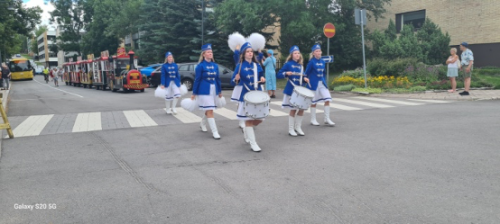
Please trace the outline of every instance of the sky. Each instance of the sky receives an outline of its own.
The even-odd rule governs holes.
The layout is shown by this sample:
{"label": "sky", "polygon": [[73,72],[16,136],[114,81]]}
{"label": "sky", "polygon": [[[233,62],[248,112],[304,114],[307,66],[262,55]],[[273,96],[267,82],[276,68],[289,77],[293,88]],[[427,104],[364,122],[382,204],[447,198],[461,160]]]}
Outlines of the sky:
{"label": "sky", "polygon": [[[23,0],[23,5],[26,7],[32,7],[39,6],[43,11],[41,20],[41,24],[38,25],[49,25],[49,21],[50,16],[49,11],[50,13],[53,9],[54,11],[54,6],[48,2],[48,0],[27,0]],[[52,28],[49,26],[49,29],[53,29],[55,30],[55,26],[52,25]],[[46,5],[45,2],[45,1],[48,3]]]}

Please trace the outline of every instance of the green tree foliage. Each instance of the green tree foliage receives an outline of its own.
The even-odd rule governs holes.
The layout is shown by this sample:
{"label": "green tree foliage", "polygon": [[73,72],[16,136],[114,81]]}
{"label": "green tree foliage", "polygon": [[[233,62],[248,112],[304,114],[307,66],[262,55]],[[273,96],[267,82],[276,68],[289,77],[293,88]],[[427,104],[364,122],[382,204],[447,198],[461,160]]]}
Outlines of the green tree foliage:
{"label": "green tree foliage", "polygon": [[116,9],[112,8],[112,4],[107,4],[107,1],[95,0],[87,0],[85,7],[85,12],[86,12],[84,17],[86,33],[82,36],[82,50],[84,55],[90,54],[94,54],[95,57],[99,57],[101,51],[109,50],[112,54],[119,45],[120,41],[117,35],[107,31],[109,23],[108,24],[109,13]]}
{"label": "green tree foliage", "polygon": [[442,64],[443,58],[447,58],[450,39],[448,33],[443,34],[441,30],[437,25],[427,18],[422,27],[417,31],[416,33],[412,25],[404,25],[400,35],[394,39],[395,27],[391,21],[387,30],[383,33],[377,30],[370,34],[370,39],[372,42],[372,56],[392,60],[399,58],[414,58],[421,62],[428,64]]}
{"label": "green tree foliage", "polygon": [[41,35],[46,31],[47,31],[47,26],[45,25],[40,25],[42,26],[38,26],[30,36],[31,44],[31,46],[30,47],[32,52],[36,55],[38,55],[39,51],[38,48],[37,37]]}
{"label": "green tree foliage", "polygon": [[[120,38],[127,36],[132,37],[133,34],[138,33],[139,15],[143,13],[150,13],[147,11],[137,11],[143,5],[144,1],[142,0],[103,0],[104,4],[109,11],[107,17],[109,18],[106,22],[108,26],[106,30],[108,32],[108,36],[114,36]],[[133,42],[133,38],[129,38],[131,39],[131,49],[134,50],[136,49],[135,43]],[[110,11],[112,13],[111,16],[109,15]],[[174,0],[169,2],[175,2]]]}
{"label": "green tree foliage", "polygon": [[[20,35],[24,36],[28,36],[31,30],[33,30],[40,21],[42,11],[39,7],[27,8],[22,5],[22,1],[4,1],[0,3],[0,50],[2,53],[2,60],[6,60],[9,56],[13,54],[20,53],[20,47],[22,43]],[[14,9],[16,10],[7,10],[9,3]]]}
{"label": "green tree foliage", "polygon": [[84,28],[85,2],[84,0],[51,0],[51,2],[56,8],[51,12],[51,17],[50,22],[55,23],[59,26],[62,31],[61,35],[58,38],[58,49],[69,52],[71,51],[78,52],[79,55],[81,55],[81,48],[80,44],[81,40],[81,32]]}

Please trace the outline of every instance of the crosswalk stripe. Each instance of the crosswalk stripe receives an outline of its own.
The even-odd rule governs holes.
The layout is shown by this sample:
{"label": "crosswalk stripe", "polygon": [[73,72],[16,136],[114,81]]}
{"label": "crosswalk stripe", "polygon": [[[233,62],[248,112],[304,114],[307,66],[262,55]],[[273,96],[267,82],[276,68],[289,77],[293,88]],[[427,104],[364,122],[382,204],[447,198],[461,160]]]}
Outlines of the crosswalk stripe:
{"label": "crosswalk stripe", "polygon": [[359,96],[361,97],[354,97],[354,98],[366,100],[371,101],[373,101],[387,103],[403,105],[413,106],[422,105],[424,104],[421,103],[407,102],[395,100],[391,100],[378,98],[367,97],[363,97]]}
{"label": "crosswalk stripe", "polygon": [[73,127],[72,132],[82,132],[89,131],[102,130],[101,119],[101,112],[94,112],[90,113],[79,113],[77,117]]}
{"label": "crosswalk stripe", "polygon": [[449,103],[452,101],[448,101],[434,100],[430,100],[414,99],[408,99],[408,100],[420,102],[431,103]]}
{"label": "crosswalk stripe", "polygon": [[355,107],[352,107],[344,105],[331,102],[330,101],[330,105],[328,105],[332,108],[342,110],[350,111],[363,110],[363,109]]}
{"label": "crosswalk stripe", "polygon": [[278,110],[270,109],[270,113],[269,115],[273,117],[288,116],[288,113],[284,113],[284,112]]}
{"label": "crosswalk stripe", "polygon": [[354,100],[350,100],[342,98],[336,98],[332,100],[334,101],[347,103],[354,104],[368,106],[376,108],[390,108],[395,106],[392,106],[384,104],[373,103],[360,101]]}
{"label": "crosswalk stripe", "polygon": [[179,120],[184,123],[194,123],[201,122],[202,118],[182,108],[176,108],[177,112],[177,114],[173,116]]}
{"label": "crosswalk stripe", "polygon": [[17,137],[36,136],[40,134],[45,126],[47,125],[54,115],[52,114],[50,115],[40,115],[30,116],[14,129],[14,136]]}
{"label": "crosswalk stripe", "polygon": [[[322,109],[316,108],[316,113],[324,113],[324,111]],[[311,112],[311,107],[309,108],[304,112],[309,113]]]}
{"label": "crosswalk stripe", "polygon": [[134,110],[130,111],[123,111],[124,114],[131,127],[138,127],[157,126],[158,124],[143,110]]}
{"label": "crosswalk stripe", "polygon": [[214,109],[214,114],[215,113],[222,116],[227,118],[231,120],[236,120],[237,118],[237,113],[233,111],[226,108],[219,108],[215,110]]}

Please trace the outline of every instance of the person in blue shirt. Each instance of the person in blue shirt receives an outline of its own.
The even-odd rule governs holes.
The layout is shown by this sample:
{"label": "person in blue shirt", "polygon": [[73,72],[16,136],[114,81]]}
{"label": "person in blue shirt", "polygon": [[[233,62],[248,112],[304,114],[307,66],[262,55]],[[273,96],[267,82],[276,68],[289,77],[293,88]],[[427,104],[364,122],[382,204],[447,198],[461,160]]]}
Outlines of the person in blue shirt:
{"label": "person in blue shirt", "polygon": [[213,110],[216,109],[216,97],[222,98],[221,87],[221,81],[219,75],[219,70],[218,66],[214,61],[213,53],[211,44],[206,44],[202,46],[202,52],[200,56],[199,63],[196,67],[195,72],[195,80],[193,86],[193,94],[191,97],[192,101],[196,98],[199,109],[204,111],[204,115],[200,124],[201,129],[205,132],[207,131],[206,125],[207,121],[213,134],[213,138],[219,140],[221,137],[218,132],[214,117]]}
{"label": "person in blue shirt", "polygon": [[180,88],[179,90],[181,84],[180,80],[180,76],[177,65],[174,61],[173,55],[170,51],[165,54],[165,62],[162,66],[161,71],[161,88],[164,89],[166,88],[166,114],[178,114],[175,108],[179,98],[181,97]]}
{"label": "person in blue shirt", "polygon": [[330,103],[332,99],[325,80],[326,72],[325,68],[326,64],[321,58],[322,54],[321,47],[319,44],[315,44],[311,49],[310,60],[306,68],[305,72],[310,81],[310,85],[306,87],[315,92],[311,107],[311,124],[315,126],[320,126],[316,119],[316,107],[317,103],[324,102],[324,123],[333,127],[335,124],[330,118]]}
{"label": "person in blue shirt", "polygon": [[257,90],[262,90],[260,83],[264,83],[266,81],[264,77],[264,73],[262,68],[255,57],[252,48],[251,44],[247,42],[248,43],[243,44],[240,50],[241,54],[240,59],[240,63],[236,66],[231,83],[234,86],[238,85],[243,87],[240,95],[238,100],[239,102],[237,114],[237,119],[244,121],[245,127],[243,128],[245,141],[250,144],[252,150],[256,152],[262,151],[257,144],[253,127],[258,125],[264,120],[260,119],[254,119],[247,117],[245,113],[244,102],[244,95],[250,91]]}
{"label": "person in blue shirt", "polygon": [[[282,106],[282,108],[290,109],[289,118],[289,135],[294,137],[298,135],[304,136],[306,134],[302,131],[301,127],[304,111],[296,108],[290,104],[290,100],[294,89],[294,85],[301,85],[301,78],[300,74],[304,75],[303,74],[303,58],[298,47],[296,46],[292,46],[289,52],[290,54],[286,60],[286,62],[277,74],[277,78],[281,79],[286,77],[288,80],[286,86],[283,92],[284,96]],[[302,75],[302,80],[307,83],[310,80],[306,77]]]}

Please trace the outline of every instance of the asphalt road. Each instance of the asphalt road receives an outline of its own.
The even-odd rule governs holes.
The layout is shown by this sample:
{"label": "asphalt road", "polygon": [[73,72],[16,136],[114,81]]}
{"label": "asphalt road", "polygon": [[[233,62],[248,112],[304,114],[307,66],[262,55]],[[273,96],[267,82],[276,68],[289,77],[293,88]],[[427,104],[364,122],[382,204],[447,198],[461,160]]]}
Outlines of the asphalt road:
{"label": "asphalt road", "polygon": [[[498,133],[500,129],[500,103],[496,101],[457,102],[353,111],[332,111],[336,127],[313,127],[304,123],[305,137],[288,137],[286,117],[269,117],[256,130],[257,140],[263,151],[255,154],[245,142],[235,120],[218,120],[221,141],[213,140],[210,133],[201,133],[196,123],[176,123],[140,128],[126,128],[76,133],[52,134],[3,140],[0,168],[0,223],[500,223],[500,154]],[[21,116],[159,108],[164,104],[152,97],[153,89],[149,89],[144,93],[114,93],[63,86],[59,87],[63,92],[35,82],[14,82],[8,116]],[[40,206],[34,210],[18,208],[20,204]]]}

